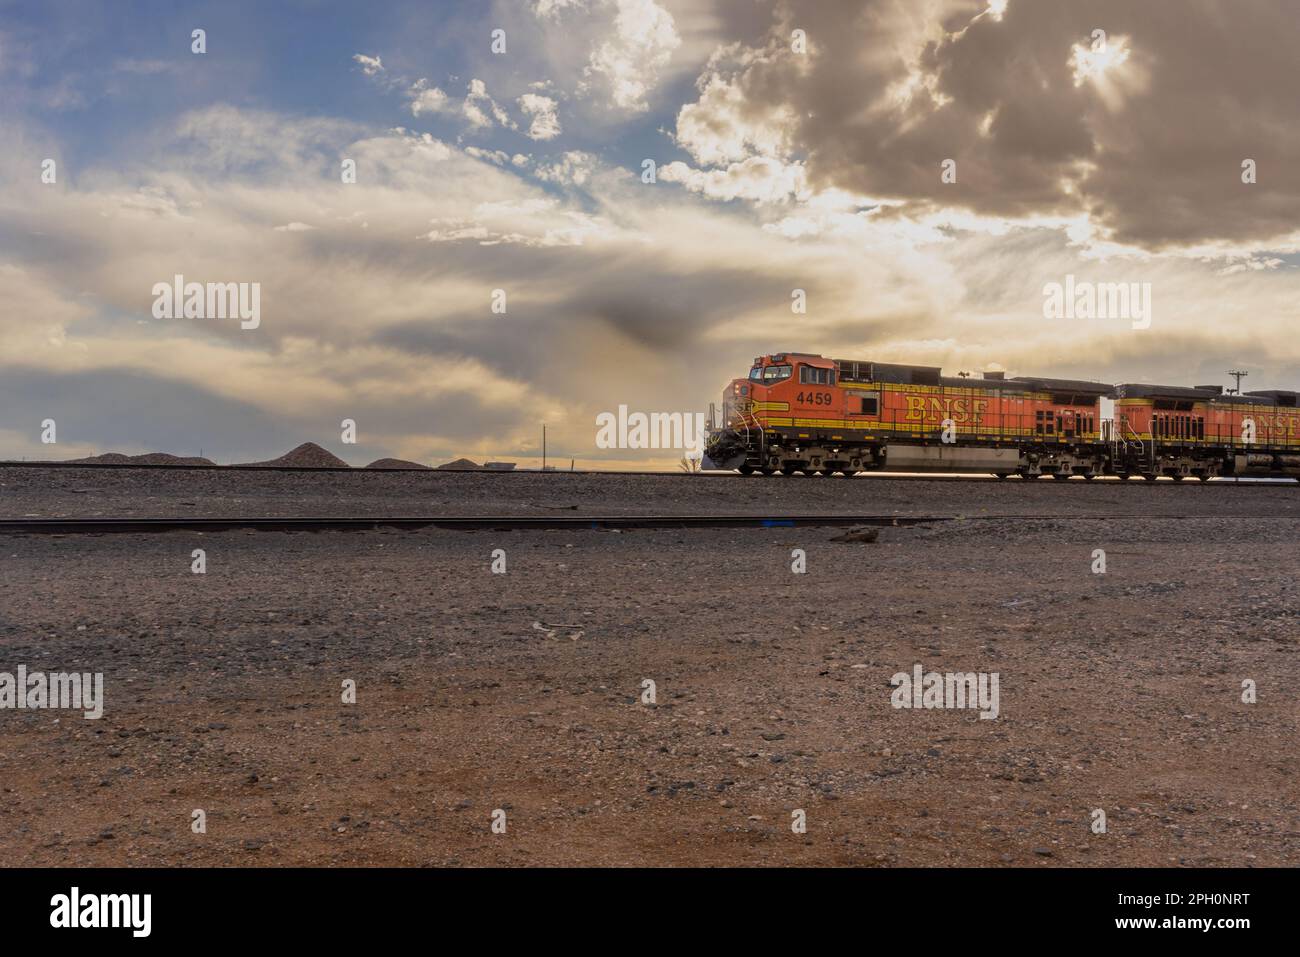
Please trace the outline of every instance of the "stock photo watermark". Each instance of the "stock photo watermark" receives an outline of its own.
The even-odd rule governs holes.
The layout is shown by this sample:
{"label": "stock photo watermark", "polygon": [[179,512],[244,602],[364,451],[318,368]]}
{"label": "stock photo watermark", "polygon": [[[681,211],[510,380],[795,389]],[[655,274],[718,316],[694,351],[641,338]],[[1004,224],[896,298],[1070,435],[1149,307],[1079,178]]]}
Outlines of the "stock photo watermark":
{"label": "stock photo watermark", "polygon": [[19,665],[15,672],[0,672],[0,710],[63,710],[82,711],[85,719],[94,720],[103,717],[103,673],[55,672],[28,671],[27,665]]}

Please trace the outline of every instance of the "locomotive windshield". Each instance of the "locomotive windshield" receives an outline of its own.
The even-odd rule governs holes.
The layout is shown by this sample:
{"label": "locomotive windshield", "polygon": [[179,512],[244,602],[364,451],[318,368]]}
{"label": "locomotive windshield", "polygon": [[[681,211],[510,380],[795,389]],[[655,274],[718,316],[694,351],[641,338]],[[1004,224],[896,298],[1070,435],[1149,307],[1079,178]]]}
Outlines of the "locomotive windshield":
{"label": "locomotive windshield", "polygon": [[768,382],[786,379],[790,377],[792,373],[792,367],[788,365],[774,366],[767,366],[763,371],[763,379]]}

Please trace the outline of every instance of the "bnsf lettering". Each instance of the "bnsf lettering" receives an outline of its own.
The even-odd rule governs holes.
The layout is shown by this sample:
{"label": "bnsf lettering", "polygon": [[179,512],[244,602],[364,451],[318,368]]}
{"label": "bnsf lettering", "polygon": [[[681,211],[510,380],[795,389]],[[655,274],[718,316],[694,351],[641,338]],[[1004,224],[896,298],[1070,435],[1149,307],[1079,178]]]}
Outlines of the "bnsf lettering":
{"label": "bnsf lettering", "polygon": [[1295,434],[1300,417],[1278,415],[1274,416],[1266,415],[1258,415],[1254,417],[1258,425],[1267,430],[1277,432],[1285,432],[1290,435]]}
{"label": "bnsf lettering", "polygon": [[943,398],[936,396],[910,396],[905,396],[907,404],[906,419],[916,421],[940,421],[944,419],[950,419],[959,424],[980,424],[989,404],[988,400],[961,398]]}

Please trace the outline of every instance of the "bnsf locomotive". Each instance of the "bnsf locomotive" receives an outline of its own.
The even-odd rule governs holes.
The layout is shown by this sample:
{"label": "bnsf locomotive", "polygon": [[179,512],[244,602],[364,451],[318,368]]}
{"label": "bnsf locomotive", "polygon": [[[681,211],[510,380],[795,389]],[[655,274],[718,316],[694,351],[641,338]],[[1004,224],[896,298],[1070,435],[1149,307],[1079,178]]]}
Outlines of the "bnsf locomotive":
{"label": "bnsf locomotive", "polygon": [[1114,475],[1129,479],[1208,479],[1218,476],[1300,476],[1300,414],[1296,392],[1271,390],[1228,395],[1218,386],[1183,387],[1142,384],[1109,385],[1096,382],[983,373],[983,378],[942,376],[940,368],[825,358],[812,354],[780,353],[756,358],[747,378],[733,380],[723,394],[722,421],[712,425],[706,450],[706,467],[766,474],[853,474],[868,470],[992,472],[1002,479],[1014,474],[1027,478]]}

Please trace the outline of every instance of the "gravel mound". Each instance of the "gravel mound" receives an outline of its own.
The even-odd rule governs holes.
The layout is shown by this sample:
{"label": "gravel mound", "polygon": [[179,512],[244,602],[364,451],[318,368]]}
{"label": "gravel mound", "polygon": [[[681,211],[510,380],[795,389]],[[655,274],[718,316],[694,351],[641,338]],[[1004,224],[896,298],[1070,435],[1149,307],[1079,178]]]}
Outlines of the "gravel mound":
{"label": "gravel mound", "polygon": [[315,443],[306,442],[276,459],[266,461],[238,464],[249,466],[274,467],[324,468],[346,468],[350,467],[347,463]]}
{"label": "gravel mound", "polygon": [[430,467],[421,463],[394,458],[380,458],[364,467],[368,469],[421,469],[428,470]]}
{"label": "gravel mound", "polygon": [[138,455],[127,455],[120,453],[111,452],[95,456],[66,461],[72,464],[154,465],[216,465],[213,461],[204,457],[182,457],[160,452],[145,453]]}
{"label": "gravel mound", "polygon": [[445,470],[477,469],[481,467],[476,463],[466,458],[459,458],[450,462],[439,465],[436,469]]}

